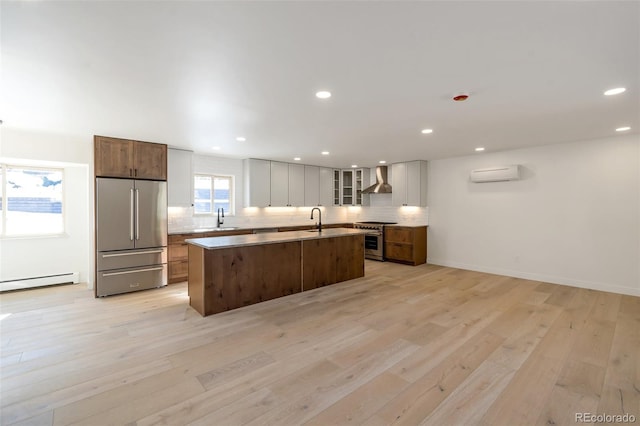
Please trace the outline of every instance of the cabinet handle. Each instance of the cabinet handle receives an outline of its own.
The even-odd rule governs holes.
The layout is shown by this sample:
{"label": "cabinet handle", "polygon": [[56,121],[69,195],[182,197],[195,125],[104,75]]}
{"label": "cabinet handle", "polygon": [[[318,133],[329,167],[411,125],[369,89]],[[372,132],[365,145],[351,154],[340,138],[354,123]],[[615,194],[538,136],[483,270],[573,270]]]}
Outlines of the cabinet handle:
{"label": "cabinet handle", "polygon": [[134,168],[134,176],[137,177],[137,168]]}
{"label": "cabinet handle", "polygon": [[130,168],[129,170],[130,172],[130,177],[134,176],[133,175],[133,169]]}

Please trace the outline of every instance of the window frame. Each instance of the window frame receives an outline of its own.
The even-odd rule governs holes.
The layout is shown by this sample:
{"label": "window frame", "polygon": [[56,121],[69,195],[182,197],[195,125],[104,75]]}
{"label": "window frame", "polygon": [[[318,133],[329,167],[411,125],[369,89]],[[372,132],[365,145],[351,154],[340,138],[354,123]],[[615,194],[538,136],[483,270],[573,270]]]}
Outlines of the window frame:
{"label": "window frame", "polygon": [[[225,216],[234,216],[236,208],[235,203],[235,176],[215,173],[194,173],[193,176],[193,216],[213,216],[217,215],[217,211],[214,211],[215,199],[215,179],[225,179],[229,180],[229,206],[230,206],[229,210],[224,212]],[[207,212],[197,212],[195,206],[197,201],[195,197],[196,186],[195,182],[198,177],[206,177],[211,179],[211,200],[210,198],[211,206],[211,211]]]}
{"label": "window frame", "polygon": [[[1,223],[0,234],[0,239],[54,237],[65,236],[67,231],[66,198],[66,171],[64,167],[58,166],[49,166],[35,165],[28,163],[18,163],[0,162],[0,198],[2,199],[0,209],[0,219]],[[57,172],[61,173],[61,195],[60,199],[61,209],[61,218],[62,228],[58,231],[30,233],[8,233],[7,223],[8,203],[7,186],[9,183],[7,177],[7,171],[14,168],[18,169],[38,171]]]}

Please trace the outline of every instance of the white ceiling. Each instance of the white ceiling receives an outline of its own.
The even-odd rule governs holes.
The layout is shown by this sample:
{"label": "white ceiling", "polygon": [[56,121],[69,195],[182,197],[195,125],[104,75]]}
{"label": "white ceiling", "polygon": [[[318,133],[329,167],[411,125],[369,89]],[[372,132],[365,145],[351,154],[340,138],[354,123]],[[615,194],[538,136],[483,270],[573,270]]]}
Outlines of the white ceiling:
{"label": "white ceiling", "polygon": [[[299,155],[303,163],[343,167],[353,164],[372,167],[380,160],[391,162],[474,154],[474,147],[485,146],[487,152],[528,146],[615,136],[615,128],[628,125],[636,135],[640,126],[640,1],[452,2],[318,2],[45,1],[1,2],[2,89],[0,119],[4,120],[3,128],[62,135],[91,142],[94,134],[160,142],[208,154],[238,158],[254,157],[288,161]],[[603,90],[620,86],[628,88],[623,95],[604,97]],[[313,93],[323,89],[334,93],[330,100],[318,100]],[[461,91],[471,93],[467,102],[455,102],[450,99]],[[432,135],[421,135],[422,128],[433,128]],[[236,142],[236,136],[245,136],[246,142]]]}

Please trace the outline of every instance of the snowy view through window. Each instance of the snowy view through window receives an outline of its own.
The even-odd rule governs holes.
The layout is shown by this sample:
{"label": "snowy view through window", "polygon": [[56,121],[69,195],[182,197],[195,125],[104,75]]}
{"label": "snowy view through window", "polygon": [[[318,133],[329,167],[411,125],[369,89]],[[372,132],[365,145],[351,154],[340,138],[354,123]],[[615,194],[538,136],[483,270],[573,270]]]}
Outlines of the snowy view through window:
{"label": "snowy view through window", "polygon": [[44,169],[8,166],[3,166],[0,175],[0,209],[2,216],[2,226],[0,233],[7,236],[57,234],[64,232],[63,208],[63,169]]}

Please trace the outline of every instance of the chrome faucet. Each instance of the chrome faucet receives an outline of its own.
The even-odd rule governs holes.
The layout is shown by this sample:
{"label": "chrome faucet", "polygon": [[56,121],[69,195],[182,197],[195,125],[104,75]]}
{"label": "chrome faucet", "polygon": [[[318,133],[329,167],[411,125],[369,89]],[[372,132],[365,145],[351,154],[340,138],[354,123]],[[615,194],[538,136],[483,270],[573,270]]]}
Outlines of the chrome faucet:
{"label": "chrome faucet", "polygon": [[317,210],[319,214],[318,228],[318,232],[321,232],[322,230],[321,214],[321,210],[317,207],[313,208],[312,208],[311,212],[311,216],[310,219],[313,220],[314,219],[313,215],[315,210]]}
{"label": "chrome faucet", "polygon": [[221,224],[225,223],[224,222],[224,209],[222,208],[218,208],[217,211],[217,227],[219,228]]}

